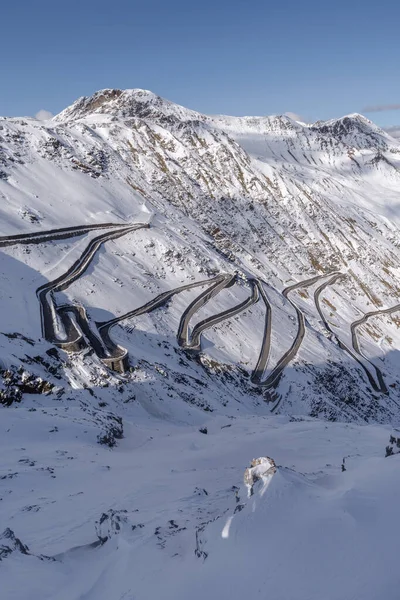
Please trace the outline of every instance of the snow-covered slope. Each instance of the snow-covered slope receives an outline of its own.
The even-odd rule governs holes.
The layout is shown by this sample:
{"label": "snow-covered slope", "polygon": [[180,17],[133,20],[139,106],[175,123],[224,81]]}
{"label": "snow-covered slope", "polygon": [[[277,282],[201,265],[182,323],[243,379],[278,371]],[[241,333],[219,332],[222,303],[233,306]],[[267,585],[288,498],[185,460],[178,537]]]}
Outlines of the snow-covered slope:
{"label": "snow-covered slope", "polygon": [[[311,598],[324,597],[321,580],[337,583],[331,599],[358,597],[378,599],[377,590],[394,593],[394,542],[384,544],[395,516],[387,495],[396,496],[397,457],[383,458],[390,431],[400,418],[400,142],[359,114],[307,125],[285,116],[259,117],[208,116],[180,107],[145,90],[104,90],[79,100],[48,122],[28,118],[0,119],[0,404],[2,419],[1,530],[8,528],[0,543],[0,570],[6,569],[7,598],[154,598],[167,588],[170,598],[195,598],[202,579],[209,596],[224,597],[220,587],[262,598]],[[279,467],[263,494],[244,501],[240,481],[251,458],[268,455],[274,458]],[[320,576],[306,577],[297,596],[281,565],[298,574],[311,569]],[[21,569],[29,580],[39,574],[31,593],[13,582]],[[376,560],[386,564],[377,581],[362,565]],[[340,471],[344,456],[352,456],[347,472]],[[379,471],[379,494],[369,473]],[[331,540],[326,556],[315,549]],[[376,539],[376,547],[367,550],[364,540]],[[354,539],[356,551],[341,552]],[[340,562],[323,563],[340,554]],[[243,553],[252,559],[239,565]]]}
{"label": "snow-covered slope", "polygon": [[[137,231],[104,244],[85,273],[58,296],[58,303],[81,304],[92,320],[103,322],[140,306],[162,292],[226,272],[240,274],[237,284],[216,296],[198,312],[190,325],[241,302],[250,293],[248,282],[253,277],[262,282],[271,306],[271,347],[264,373],[265,380],[294,342],[299,325],[295,304],[305,317],[305,336],[273,391],[281,410],[345,419],[389,420],[397,413],[399,374],[396,365],[400,338],[395,314],[373,317],[359,329],[361,354],[358,361],[339,344],[351,348],[351,324],[366,313],[397,306],[399,299],[399,235],[400,144],[359,114],[309,126],[285,117],[209,117],[184,108],[142,90],[105,90],[81,99],[47,123],[25,118],[1,120],[1,219],[3,235],[77,225],[106,223],[150,223],[150,229]],[[219,375],[209,376],[202,361],[233,374],[240,408],[251,409],[271,397],[267,390],[247,383],[261,350],[266,308],[260,300],[247,310],[203,332],[203,355],[183,371],[206,384],[209,408],[221,410],[221,390],[224,404],[235,393]],[[41,283],[62,275],[79,256],[93,234],[28,246],[20,244],[4,248],[2,330],[5,334],[18,332],[40,343],[40,319],[35,291]],[[180,371],[180,361],[185,361],[174,341],[182,311],[201,289],[176,295],[168,306],[132,321],[123,321],[111,334],[129,350],[132,366],[145,359],[156,389],[166,386],[165,376],[153,372],[155,362],[170,373]],[[312,297],[319,283],[292,291],[287,300],[281,293],[287,286],[334,272],[345,275],[325,288],[319,299],[323,315],[333,328],[334,336],[323,322]],[[62,375],[80,387],[92,384],[95,359],[80,355],[68,360]],[[15,350],[10,341],[3,340],[5,364],[18,363],[8,352],[22,358],[26,349],[20,339]],[[364,369],[377,376],[369,360],[384,374],[387,394],[379,394]],[[174,376],[167,386],[179,405],[182,398]],[[162,347],[168,339],[169,351]]]}
{"label": "snow-covered slope", "polygon": [[[207,436],[196,429],[147,420],[138,409],[118,447],[110,452],[96,446],[93,426],[83,422],[45,402],[35,403],[36,412],[7,411],[2,425],[10,431],[0,437],[3,462],[11,470],[3,484],[2,523],[10,529],[0,539],[0,568],[3,597],[7,600],[94,600],[203,599],[205,594],[213,598],[264,598],[305,600],[362,598],[368,600],[397,596],[399,580],[397,567],[399,471],[399,455],[383,458],[390,433],[381,426],[362,426],[325,423],[314,420],[292,421],[286,417],[210,418]],[[267,454],[275,458],[277,473],[254,484],[254,493],[249,499],[242,477],[251,459]]]}

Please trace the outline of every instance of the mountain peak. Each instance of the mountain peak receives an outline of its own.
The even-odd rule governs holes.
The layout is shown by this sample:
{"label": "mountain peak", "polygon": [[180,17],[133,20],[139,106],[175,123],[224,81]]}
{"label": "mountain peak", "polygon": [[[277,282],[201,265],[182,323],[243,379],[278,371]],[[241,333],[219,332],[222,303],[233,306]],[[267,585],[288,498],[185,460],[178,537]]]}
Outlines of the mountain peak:
{"label": "mountain peak", "polygon": [[134,117],[147,118],[161,117],[165,119],[166,117],[173,118],[183,121],[201,119],[203,115],[167,100],[148,90],[135,88],[126,90],[114,89],[104,89],[99,91],[88,97],[84,96],[79,99],[56,116],[53,120],[60,121],[76,120],[94,114],[107,114],[124,118]]}
{"label": "mountain peak", "polygon": [[354,113],[342,117],[324,121],[318,121],[310,125],[310,129],[320,134],[327,135],[344,142],[349,143],[358,147],[369,147],[372,142],[381,148],[386,147],[390,139],[386,132],[380,128],[371,121],[359,113]]}

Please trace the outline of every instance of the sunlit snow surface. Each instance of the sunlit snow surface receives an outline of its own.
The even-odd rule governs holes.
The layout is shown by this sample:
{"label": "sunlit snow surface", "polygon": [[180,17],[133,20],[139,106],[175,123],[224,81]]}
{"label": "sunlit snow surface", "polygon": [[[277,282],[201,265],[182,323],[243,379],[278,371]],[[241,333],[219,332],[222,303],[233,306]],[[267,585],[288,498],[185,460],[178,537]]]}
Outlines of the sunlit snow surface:
{"label": "sunlit snow surface", "polygon": [[[397,565],[399,476],[400,466],[399,456],[383,458],[390,431],[384,427],[329,424],[308,419],[292,422],[287,417],[265,417],[211,418],[203,423],[209,432],[202,435],[196,427],[179,427],[149,418],[136,406],[125,419],[126,436],[113,451],[95,445],[93,427],[81,420],[77,408],[61,409],[33,402],[3,412],[1,428],[1,470],[7,477],[1,480],[1,526],[10,527],[33,554],[25,556],[16,551],[0,562],[2,597],[8,600],[46,599],[53,600],[109,600],[163,598],[179,599],[212,597],[240,599],[244,597],[306,600],[359,598],[377,600],[383,596],[396,597],[399,581]],[[268,481],[255,483],[253,496],[248,498],[242,475],[251,458],[267,453],[275,458],[278,470]],[[108,540],[102,545],[94,545],[100,536]],[[100,524],[102,513],[110,516]],[[344,458],[346,471],[340,469]]]}

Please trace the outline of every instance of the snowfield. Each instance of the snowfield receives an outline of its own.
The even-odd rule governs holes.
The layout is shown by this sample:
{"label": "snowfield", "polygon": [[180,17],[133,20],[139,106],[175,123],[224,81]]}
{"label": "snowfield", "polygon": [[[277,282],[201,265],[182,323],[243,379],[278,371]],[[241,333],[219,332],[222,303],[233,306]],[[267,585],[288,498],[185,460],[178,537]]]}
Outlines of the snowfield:
{"label": "snowfield", "polygon": [[[124,415],[125,436],[113,450],[96,445],[94,424],[82,418],[75,406],[55,408],[52,402],[33,401],[4,412],[1,440],[5,478],[2,482],[2,520],[29,549],[29,555],[14,551],[0,563],[3,597],[9,599],[90,600],[168,598],[241,598],[245,595],[261,598],[308,600],[360,598],[374,600],[384,596],[396,597],[399,581],[397,563],[399,472],[399,455],[383,458],[390,434],[387,427],[327,423],[310,419],[293,420],[287,417],[210,417],[199,427],[179,426],[149,417],[139,405],[130,409],[129,417]],[[254,494],[249,499],[242,477],[251,459],[267,453],[275,459],[277,471],[265,485],[261,480],[254,485]],[[198,431],[206,426],[208,434]],[[3,538],[0,545],[10,543]]]}
{"label": "snowfield", "polygon": [[[400,143],[359,114],[308,125],[285,117],[207,117],[142,90],[104,90],[78,101],[48,122],[28,118],[0,119],[0,598],[4,600],[131,600],[265,597],[274,600],[376,600],[397,596],[400,583],[397,566],[399,467],[396,442],[400,420]],[[252,489],[243,478],[256,474]]]}

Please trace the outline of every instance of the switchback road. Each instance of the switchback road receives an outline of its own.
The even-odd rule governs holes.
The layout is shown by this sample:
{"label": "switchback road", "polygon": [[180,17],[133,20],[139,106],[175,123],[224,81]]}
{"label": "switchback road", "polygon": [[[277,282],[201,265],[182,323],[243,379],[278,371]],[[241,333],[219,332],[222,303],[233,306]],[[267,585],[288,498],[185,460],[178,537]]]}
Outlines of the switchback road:
{"label": "switchback road", "polygon": [[[22,244],[38,244],[86,234],[94,230],[108,230],[91,240],[75,263],[56,279],[39,287],[36,292],[40,305],[42,330],[44,338],[67,351],[77,351],[88,344],[105,364],[114,370],[125,371],[128,350],[114,343],[110,336],[110,329],[118,323],[152,311],[167,304],[176,294],[198,287],[207,286],[187,307],[181,316],[177,333],[177,342],[182,349],[196,353],[201,352],[201,336],[205,330],[241,313],[262,299],[265,309],[265,315],[262,344],[256,365],[250,376],[251,383],[267,390],[276,388],[284,369],[297,355],[305,335],[305,315],[290,296],[293,291],[310,287],[322,279],[326,279],[314,292],[314,302],[324,327],[334,337],[340,348],[347,352],[363,368],[374,391],[388,394],[381,370],[362,354],[356,330],[370,318],[382,314],[389,314],[400,310],[400,303],[391,308],[368,313],[351,324],[352,349],[342,342],[325,317],[320,304],[320,296],[327,286],[332,285],[345,275],[338,271],[313,277],[287,287],[281,292],[296,311],[298,328],[291,347],[283,354],[267,377],[263,379],[267,367],[271,349],[272,309],[262,280],[249,278],[250,296],[238,304],[197,323],[189,334],[189,323],[197,312],[223,290],[235,284],[237,280],[236,274],[223,273],[209,279],[187,284],[160,294],[142,306],[105,322],[92,323],[88,318],[85,308],[77,305],[56,305],[53,294],[66,289],[85,273],[99,249],[104,243],[140,229],[150,227],[147,223],[129,224],[102,223],[62,228],[45,231],[0,237],[0,247]],[[369,363],[376,372],[378,384],[365,363]],[[277,409],[279,402],[271,410]]]}

